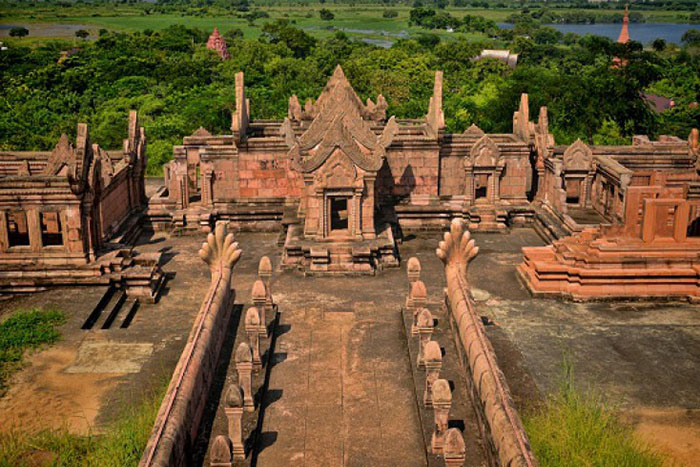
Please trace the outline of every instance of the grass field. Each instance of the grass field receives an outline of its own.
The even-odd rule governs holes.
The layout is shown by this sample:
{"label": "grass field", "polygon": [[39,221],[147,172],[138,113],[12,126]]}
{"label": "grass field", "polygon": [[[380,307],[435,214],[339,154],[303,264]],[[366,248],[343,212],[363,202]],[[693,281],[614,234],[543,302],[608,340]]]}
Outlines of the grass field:
{"label": "grass field", "polygon": [[[65,9],[50,7],[40,7],[0,10],[0,24],[24,25],[30,29],[30,36],[24,39],[31,43],[31,37],[49,37],[74,38],[75,27],[56,28],[57,24],[78,25],[89,30],[94,38],[100,28],[122,31],[134,31],[148,29],[156,30],[179,24],[195,27],[208,31],[217,26],[222,32],[235,28],[241,29],[247,38],[257,38],[261,33],[260,28],[265,22],[280,18],[288,19],[317,38],[324,38],[334,33],[335,29],[344,30],[352,39],[393,41],[399,38],[430,32],[437,34],[444,40],[448,40],[456,35],[443,31],[429,31],[416,27],[409,27],[408,20],[411,8],[407,6],[386,7],[379,5],[363,5],[357,6],[341,5],[316,4],[309,6],[265,6],[257,9],[267,12],[271,17],[258,19],[253,24],[228,12],[211,8],[206,11],[190,10],[186,17],[182,14],[145,14],[142,6],[102,5],[98,8],[80,5]],[[476,15],[501,22],[518,10],[506,9],[447,8],[446,11],[455,16]],[[657,22],[670,22],[679,21],[680,16],[688,13],[663,11],[644,11],[643,14]],[[318,11],[322,8],[328,8],[336,15],[333,21],[321,21]],[[381,13],[387,9],[398,11],[398,18],[384,18]],[[472,39],[486,38],[483,34],[474,33],[466,36]],[[616,12],[616,10],[597,10],[601,12]]]}

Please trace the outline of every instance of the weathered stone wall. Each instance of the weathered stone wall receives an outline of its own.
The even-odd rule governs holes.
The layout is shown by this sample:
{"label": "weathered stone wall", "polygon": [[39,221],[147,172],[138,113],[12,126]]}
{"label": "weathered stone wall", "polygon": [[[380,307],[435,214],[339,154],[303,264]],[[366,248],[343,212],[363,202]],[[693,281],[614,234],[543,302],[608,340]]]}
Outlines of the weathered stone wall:
{"label": "weathered stone wall", "polygon": [[132,210],[134,202],[131,198],[130,189],[129,171],[126,168],[118,173],[102,194],[99,204],[99,209],[101,220],[101,236],[106,237],[114,233],[125,220]]}
{"label": "weathered stone wall", "polygon": [[378,197],[393,196],[402,198],[414,195],[427,195],[438,196],[439,147],[436,141],[431,141],[427,139],[416,141],[404,141],[398,139],[388,150],[385,165],[381,168],[377,176],[376,188]]}
{"label": "weathered stone wall", "polygon": [[187,453],[197,434],[218,360],[220,351],[227,332],[235,297],[232,281],[232,269],[242,254],[231,233],[227,235],[225,224],[216,225],[215,233],[209,234],[200,251],[200,256],[209,265],[211,273],[211,284],[203,302],[160,408],[149,440],[140,462],[140,466],[161,466],[186,465],[188,457]]}

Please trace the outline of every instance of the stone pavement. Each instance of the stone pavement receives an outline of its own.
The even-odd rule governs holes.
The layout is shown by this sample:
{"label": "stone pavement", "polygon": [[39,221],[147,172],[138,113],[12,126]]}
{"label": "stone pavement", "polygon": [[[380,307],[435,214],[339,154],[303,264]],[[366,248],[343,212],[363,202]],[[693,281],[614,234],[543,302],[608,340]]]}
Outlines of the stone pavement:
{"label": "stone pavement", "polygon": [[257,452],[259,466],[295,465],[426,465],[426,456],[420,428],[407,346],[399,309],[405,294],[405,275],[396,270],[374,278],[345,279],[327,278],[300,279],[297,275],[283,274],[273,289],[281,314],[280,323],[268,390],[262,402],[266,406],[261,439]]}

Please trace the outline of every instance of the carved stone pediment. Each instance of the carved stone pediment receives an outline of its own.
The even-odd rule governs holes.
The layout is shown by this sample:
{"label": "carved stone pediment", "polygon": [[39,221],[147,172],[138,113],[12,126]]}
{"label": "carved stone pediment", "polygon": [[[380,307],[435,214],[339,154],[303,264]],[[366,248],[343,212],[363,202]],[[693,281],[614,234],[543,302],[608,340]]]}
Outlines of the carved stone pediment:
{"label": "carved stone pediment", "polygon": [[44,169],[43,175],[48,176],[66,176],[74,174],[76,156],[75,149],[69,140],[66,134],[62,134],[57,144],[49,157],[47,164]]}
{"label": "carved stone pediment", "polygon": [[207,137],[211,136],[211,133],[203,127],[201,126],[190,136],[199,137]]}
{"label": "carved stone pediment", "polygon": [[477,125],[473,124],[463,132],[463,135],[468,136],[475,137],[479,138],[485,135],[484,131],[480,129]]}
{"label": "carved stone pediment", "polygon": [[592,150],[584,143],[579,138],[575,142],[566,149],[563,155],[563,160],[564,170],[590,170],[591,168],[593,157]]}
{"label": "carved stone pediment", "polygon": [[500,150],[493,140],[486,135],[484,135],[472,146],[469,159],[465,161],[465,165],[477,167],[495,167],[501,164],[501,154]]}
{"label": "carved stone pediment", "polygon": [[356,168],[348,156],[340,149],[336,149],[324,164],[320,167],[315,176],[315,183],[316,187],[325,189],[332,188],[347,188],[362,184],[362,180],[358,180],[357,172]]}

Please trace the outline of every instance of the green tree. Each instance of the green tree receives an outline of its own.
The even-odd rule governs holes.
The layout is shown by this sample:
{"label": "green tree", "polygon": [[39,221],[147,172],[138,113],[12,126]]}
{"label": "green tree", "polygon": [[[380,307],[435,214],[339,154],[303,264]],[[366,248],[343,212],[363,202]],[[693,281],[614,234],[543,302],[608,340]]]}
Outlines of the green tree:
{"label": "green tree", "polygon": [[10,29],[9,35],[12,37],[24,37],[28,35],[29,35],[29,31],[27,28],[23,27],[14,27]]}
{"label": "green tree", "polygon": [[328,21],[332,20],[336,17],[335,16],[330,10],[324,8],[319,11],[319,15],[321,20]]}
{"label": "green tree", "polygon": [[87,30],[83,29],[82,29],[75,31],[75,36],[78,38],[85,40],[90,34]]}

